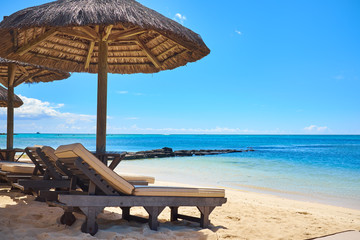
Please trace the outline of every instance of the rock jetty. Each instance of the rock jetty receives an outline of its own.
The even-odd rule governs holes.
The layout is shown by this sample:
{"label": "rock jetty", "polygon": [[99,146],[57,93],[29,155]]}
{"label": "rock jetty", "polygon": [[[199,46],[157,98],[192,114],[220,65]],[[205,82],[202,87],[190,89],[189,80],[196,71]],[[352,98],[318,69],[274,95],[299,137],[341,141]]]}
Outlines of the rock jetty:
{"label": "rock jetty", "polygon": [[173,151],[173,149],[172,148],[164,147],[165,148],[146,151],[132,152],[128,152],[125,157],[124,159],[127,160],[143,159],[150,158],[160,158],[175,157],[196,156],[215,155],[233,153],[246,152],[250,152],[255,151],[251,148],[249,148],[245,150],[236,150],[232,149],[218,150],[183,150]]}

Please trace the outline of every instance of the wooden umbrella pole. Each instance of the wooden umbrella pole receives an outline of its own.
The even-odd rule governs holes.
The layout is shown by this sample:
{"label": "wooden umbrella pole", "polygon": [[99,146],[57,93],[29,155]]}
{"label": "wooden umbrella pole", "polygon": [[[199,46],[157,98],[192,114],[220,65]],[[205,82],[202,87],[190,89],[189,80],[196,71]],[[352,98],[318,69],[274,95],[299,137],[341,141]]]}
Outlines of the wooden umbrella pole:
{"label": "wooden umbrella pole", "polygon": [[98,88],[97,123],[96,147],[97,153],[105,153],[106,149],[106,131],[107,109],[107,84],[108,62],[108,45],[107,41],[99,40],[99,52],[98,75]]}
{"label": "wooden umbrella pole", "polygon": [[[12,64],[11,63],[8,67],[8,97],[7,118],[7,149],[9,150],[13,149],[13,145],[14,127],[14,84],[16,69],[16,65]],[[10,160],[12,159],[8,159],[6,160]]]}

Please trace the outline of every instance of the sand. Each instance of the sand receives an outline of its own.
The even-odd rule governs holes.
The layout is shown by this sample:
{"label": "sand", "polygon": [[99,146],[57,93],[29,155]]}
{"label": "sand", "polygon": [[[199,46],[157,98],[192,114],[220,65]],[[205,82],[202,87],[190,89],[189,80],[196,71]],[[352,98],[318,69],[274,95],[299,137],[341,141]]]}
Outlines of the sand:
{"label": "sand", "polygon": [[[74,225],[70,227],[61,225],[59,219],[63,212],[61,208],[48,207],[46,203],[34,201],[34,197],[15,192],[3,185],[0,188],[0,239],[20,239],[24,240],[31,239],[55,239],[59,240],[66,239],[174,239],[254,239],[258,240],[283,239],[307,239],[331,234],[348,230],[360,230],[360,211],[321,204],[284,199],[275,196],[230,189],[226,189],[227,203],[221,207],[215,209],[211,216],[212,225],[210,229],[200,229],[197,224],[184,221],[173,223],[168,222],[170,209],[165,209],[159,218],[161,223],[158,231],[151,231],[147,225],[138,223],[121,220],[121,210],[117,208],[108,208],[98,217],[100,231],[93,237],[80,231],[81,225],[85,217],[76,213],[77,220]],[[131,213],[146,216],[145,211],[141,208],[135,208]],[[186,208],[182,211],[187,214],[196,213],[196,208]],[[157,182],[157,185],[168,185],[185,186],[181,184],[164,182]]]}

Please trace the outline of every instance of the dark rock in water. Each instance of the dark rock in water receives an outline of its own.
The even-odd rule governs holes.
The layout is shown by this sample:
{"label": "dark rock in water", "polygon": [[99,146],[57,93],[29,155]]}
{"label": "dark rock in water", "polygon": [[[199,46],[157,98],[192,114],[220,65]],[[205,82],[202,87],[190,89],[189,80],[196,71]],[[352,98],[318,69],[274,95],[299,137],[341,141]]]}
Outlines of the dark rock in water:
{"label": "dark rock in water", "polygon": [[165,147],[161,149],[165,150],[163,151],[166,152],[171,152],[172,154],[173,150],[172,148]]}
{"label": "dark rock in water", "polygon": [[176,151],[174,152],[175,156],[181,156],[179,157],[189,156],[193,156],[193,154],[191,150],[179,150],[181,151]]}
{"label": "dark rock in water", "polygon": [[256,151],[252,148],[249,148],[245,150],[228,149],[222,150],[181,150],[173,151],[173,149],[172,148],[164,147],[165,148],[146,151],[132,152],[128,152],[125,157],[125,160],[145,159],[148,158],[158,158],[177,157],[196,156],[215,155],[232,153],[247,152],[251,152]]}

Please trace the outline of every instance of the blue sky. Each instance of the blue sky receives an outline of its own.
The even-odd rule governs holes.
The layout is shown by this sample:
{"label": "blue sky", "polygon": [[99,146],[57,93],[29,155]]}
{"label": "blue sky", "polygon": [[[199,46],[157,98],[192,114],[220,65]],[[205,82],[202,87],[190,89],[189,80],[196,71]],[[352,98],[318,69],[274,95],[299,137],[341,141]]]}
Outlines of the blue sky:
{"label": "blue sky", "polygon": [[[118,75],[109,75],[108,102],[108,133],[151,133],[264,134],[360,134],[360,96],[360,2],[356,0],[280,1],[255,1],[232,0],[223,1],[163,0],[140,0],[141,3],[182,24],[200,34],[211,51],[210,55],[199,61],[177,69],[154,74]],[[75,72],[69,79],[55,82],[20,86],[15,89],[16,94],[21,95],[26,103],[24,107],[16,111],[15,132],[95,133],[97,75]],[[49,2],[45,0],[15,0],[2,3],[0,14],[4,16],[24,8]],[[0,112],[0,133],[6,130],[5,109]]]}

